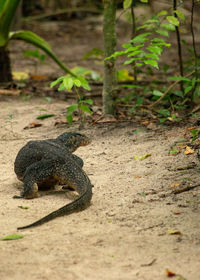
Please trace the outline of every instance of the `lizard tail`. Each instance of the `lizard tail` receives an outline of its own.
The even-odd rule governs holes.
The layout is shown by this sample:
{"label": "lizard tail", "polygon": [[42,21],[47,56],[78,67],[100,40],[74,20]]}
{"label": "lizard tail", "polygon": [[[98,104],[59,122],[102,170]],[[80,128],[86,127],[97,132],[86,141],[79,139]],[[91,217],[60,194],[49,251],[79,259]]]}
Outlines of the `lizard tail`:
{"label": "lizard tail", "polygon": [[86,208],[90,205],[90,203],[92,196],[92,184],[90,188],[89,186],[86,191],[82,194],[74,201],[52,212],[46,216],[28,225],[16,228],[19,230],[33,227],[38,226],[56,218],[61,216],[68,215],[75,212],[78,212],[85,209]]}

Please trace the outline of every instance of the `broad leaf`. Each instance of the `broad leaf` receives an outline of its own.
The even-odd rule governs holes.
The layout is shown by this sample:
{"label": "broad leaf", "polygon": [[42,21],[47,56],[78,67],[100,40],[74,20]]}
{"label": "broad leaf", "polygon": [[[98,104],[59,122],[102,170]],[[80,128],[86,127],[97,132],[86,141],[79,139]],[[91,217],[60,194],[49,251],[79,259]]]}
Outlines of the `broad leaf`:
{"label": "broad leaf", "polygon": [[91,90],[90,86],[89,85],[87,80],[83,77],[79,76],[78,79],[80,80],[81,84],[82,87],[87,90]]}
{"label": "broad leaf", "polygon": [[78,104],[74,104],[70,106],[67,108],[67,114],[71,114],[78,108]]}
{"label": "broad leaf", "polygon": [[170,23],[164,23],[160,25],[162,27],[160,28],[165,28],[165,29],[170,31],[174,31],[175,29],[174,25]]}
{"label": "broad leaf", "polygon": [[179,26],[179,20],[174,16],[167,16],[166,19],[172,24],[176,26]]}
{"label": "broad leaf", "polygon": [[157,90],[153,90],[153,95],[156,96],[160,97],[163,96],[163,93]]}
{"label": "broad leaf", "polygon": [[145,38],[151,34],[152,33],[148,32],[146,33],[145,33],[138,35],[131,40],[132,43],[142,43],[148,40],[148,38]]}
{"label": "broad leaf", "polygon": [[160,16],[167,15],[167,11],[165,10],[163,10],[157,14],[158,18]]}
{"label": "broad leaf", "polygon": [[51,57],[65,72],[73,76],[77,76],[67,68],[56,56],[51,49],[50,45],[42,38],[36,34],[30,31],[25,31],[21,30],[23,31],[10,32],[9,35],[9,40],[15,39],[20,40],[22,40],[26,42],[36,46],[41,49]]}
{"label": "broad leaf", "polygon": [[92,99],[86,99],[82,101],[84,102],[82,103],[86,103],[92,105],[93,103]]}
{"label": "broad leaf", "polygon": [[161,55],[162,51],[162,47],[156,46],[150,46],[146,48],[153,53],[160,55]]}
{"label": "broad leaf", "polygon": [[157,61],[153,60],[144,60],[144,63],[148,65],[150,65],[158,69],[158,65]]}
{"label": "broad leaf", "polygon": [[124,10],[128,9],[131,5],[132,4],[132,0],[124,0],[123,2],[123,6]]}
{"label": "broad leaf", "polygon": [[178,10],[174,10],[174,14],[175,12],[179,18],[184,21],[185,20],[185,16],[182,11]]}
{"label": "broad leaf", "polygon": [[65,89],[70,90],[71,90],[74,84],[73,79],[71,76],[65,76],[65,78],[63,80],[63,84],[65,88]]}
{"label": "broad leaf", "polygon": [[9,33],[11,25],[13,19],[20,1],[21,0],[10,0],[4,1],[6,0],[0,0],[0,46],[4,46],[8,41]]}
{"label": "broad leaf", "polygon": [[169,34],[167,30],[161,29],[157,29],[156,32],[157,33],[163,36],[168,37],[169,37]]}
{"label": "broad leaf", "polygon": [[88,106],[83,104],[80,104],[79,108],[81,109],[79,110],[83,110],[82,111],[87,113],[92,114],[92,112]]}

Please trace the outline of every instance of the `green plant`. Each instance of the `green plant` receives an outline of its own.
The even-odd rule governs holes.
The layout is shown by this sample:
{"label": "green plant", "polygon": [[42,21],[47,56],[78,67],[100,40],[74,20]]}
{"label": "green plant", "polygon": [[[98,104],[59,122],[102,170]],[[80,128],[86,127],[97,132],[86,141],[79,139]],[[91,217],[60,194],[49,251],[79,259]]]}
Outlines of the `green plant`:
{"label": "green plant", "polygon": [[74,114],[77,109],[78,111],[80,122],[80,127],[84,127],[85,117],[85,113],[87,113],[91,114],[92,112],[89,106],[93,104],[93,101],[90,99],[85,99],[84,91],[83,93],[80,89],[81,88],[82,88],[86,90],[90,90],[90,87],[87,80],[84,76],[84,74],[80,75],[77,75],[79,71],[78,67],[74,72],[75,72],[77,76],[76,77],[68,75],[62,76],[60,77],[56,80],[52,82],[50,86],[51,88],[58,84],[59,84],[58,91],[62,91],[66,90],[71,92],[73,87],[76,94],[77,101],[76,103],[71,105],[67,108],[66,117],[67,120],[70,125],[72,123]]}
{"label": "green plant", "polygon": [[198,140],[199,134],[199,130],[197,129],[193,129],[191,130],[192,142],[194,142],[197,138]]}
{"label": "green plant", "polygon": [[11,125],[10,126],[12,133],[14,133],[13,129],[13,125],[17,123],[18,122],[14,120],[14,115],[13,114],[9,114],[8,116],[8,120],[5,122],[7,122]]}
{"label": "green plant", "polygon": [[74,75],[56,56],[51,49],[50,45],[43,39],[41,37],[30,31],[21,30],[12,32],[10,32],[11,26],[12,21],[16,12],[20,0],[1,0],[0,3],[0,55],[1,61],[0,59],[0,64],[3,65],[2,69],[0,73],[0,81],[6,81],[11,80],[10,66],[9,55],[8,51],[10,40],[22,40],[35,46],[41,49],[48,55],[67,73]]}
{"label": "green plant", "polygon": [[44,62],[46,58],[46,55],[42,54],[41,55],[38,49],[34,50],[28,50],[30,49],[26,50],[23,54],[23,56],[29,58],[33,59],[35,69],[35,73],[37,73],[38,64],[38,60],[40,63],[44,63]]}

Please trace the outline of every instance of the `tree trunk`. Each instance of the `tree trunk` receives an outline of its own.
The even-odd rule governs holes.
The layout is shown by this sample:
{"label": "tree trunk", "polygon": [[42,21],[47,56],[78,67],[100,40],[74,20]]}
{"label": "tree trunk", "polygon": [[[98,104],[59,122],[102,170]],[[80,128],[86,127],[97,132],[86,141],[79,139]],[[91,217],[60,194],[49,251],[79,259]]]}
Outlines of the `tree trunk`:
{"label": "tree trunk", "polygon": [[[104,5],[104,20],[103,25],[104,47],[104,56],[105,58],[111,55],[115,52],[116,48],[116,34],[115,30],[116,12],[116,0],[105,0],[103,1]],[[111,58],[113,59],[105,60],[104,63],[104,72],[103,95],[103,110],[104,114],[109,114],[114,115],[115,113],[115,106],[116,84],[116,76],[115,59]]]}
{"label": "tree trunk", "polygon": [[12,77],[11,70],[10,62],[9,51],[3,46],[4,47],[0,47],[0,82],[7,82],[12,81]]}

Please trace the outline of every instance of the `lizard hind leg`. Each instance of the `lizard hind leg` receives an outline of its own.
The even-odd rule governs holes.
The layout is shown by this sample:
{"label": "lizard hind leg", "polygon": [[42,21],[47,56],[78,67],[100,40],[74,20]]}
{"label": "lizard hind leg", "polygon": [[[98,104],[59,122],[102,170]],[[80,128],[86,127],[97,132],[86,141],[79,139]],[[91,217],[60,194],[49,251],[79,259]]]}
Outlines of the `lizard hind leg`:
{"label": "lizard hind leg", "polygon": [[36,162],[34,163],[27,168],[25,173],[23,181],[24,183],[24,190],[21,194],[22,197],[29,199],[38,197],[38,186],[41,181],[47,181],[53,176],[54,164],[52,161],[48,160],[42,160],[38,162]]}

